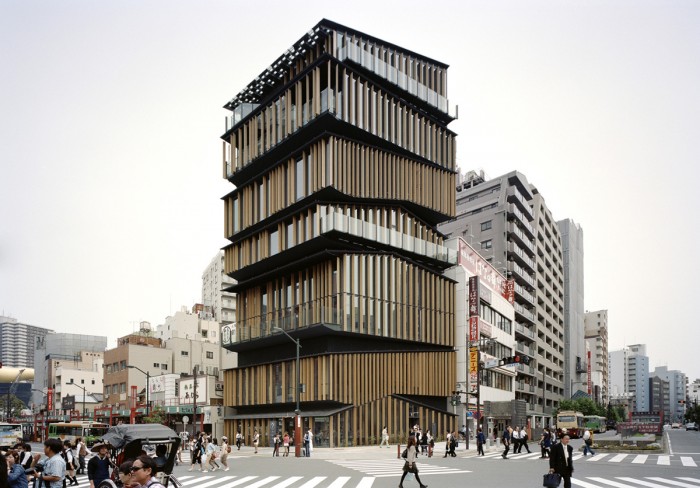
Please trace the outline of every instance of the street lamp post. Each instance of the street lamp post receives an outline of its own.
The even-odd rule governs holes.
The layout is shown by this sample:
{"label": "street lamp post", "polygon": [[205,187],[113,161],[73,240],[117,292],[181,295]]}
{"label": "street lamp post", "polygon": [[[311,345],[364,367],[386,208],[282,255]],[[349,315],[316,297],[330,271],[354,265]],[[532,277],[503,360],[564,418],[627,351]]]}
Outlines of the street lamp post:
{"label": "street lamp post", "polygon": [[278,327],[273,327],[273,329],[281,332],[289,338],[293,342],[296,344],[296,399],[295,422],[295,457],[301,457],[301,447],[302,435],[301,428],[302,430],[300,411],[300,348],[301,350],[300,340],[292,338],[286,331]]}
{"label": "street lamp post", "polygon": [[82,389],[83,391],[82,412],[81,419],[85,420],[84,419],[86,415],[85,400],[86,394],[86,388],[82,386],[75,383],[71,380],[71,382],[67,384],[70,385],[76,386]]}
{"label": "street lamp post", "polygon": [[131,369],[135,369],[146,375],[147,382],[146,387],[146,416],[150,416],[150,407],[149,394],[150,384],[150,373],[147,371],[145,371],[136,366],[132,365],[128,365],[127,367]]}

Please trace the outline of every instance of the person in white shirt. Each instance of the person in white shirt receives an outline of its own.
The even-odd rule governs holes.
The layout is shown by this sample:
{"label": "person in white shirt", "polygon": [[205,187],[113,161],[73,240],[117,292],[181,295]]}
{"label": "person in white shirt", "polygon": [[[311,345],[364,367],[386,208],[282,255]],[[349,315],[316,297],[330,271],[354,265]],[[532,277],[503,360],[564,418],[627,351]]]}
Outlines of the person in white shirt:
{"label": "person in white shirt", "polygon": [[383,447],[385,444],[387,448],[391,447],[389,445],[389,436],[388,431],[386,426],[384,426],[382,430],[382,438],[379,448]]}
{"label": "person in white shirt", "polygon": [[521,436],[519,427],[516,426],[513,430],[512,434],[511,435],[511,441],[513,445],[513,454],[517,454],[520,453],[521,447]]}

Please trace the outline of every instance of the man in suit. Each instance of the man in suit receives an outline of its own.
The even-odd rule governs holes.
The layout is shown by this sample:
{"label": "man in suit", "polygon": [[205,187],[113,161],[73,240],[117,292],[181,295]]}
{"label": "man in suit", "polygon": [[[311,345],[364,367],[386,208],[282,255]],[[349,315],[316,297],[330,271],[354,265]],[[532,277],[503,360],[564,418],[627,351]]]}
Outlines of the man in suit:
{"label": "man in suit", "polygon": [[563,433],[559,443],[551,447],[550,462],[550,473],[557,473],[561,475],[564,481],[564,488],[571,488],[571,477],[574,471],[572,457],[573,449],[569,444],[569,436],[567,433]]}

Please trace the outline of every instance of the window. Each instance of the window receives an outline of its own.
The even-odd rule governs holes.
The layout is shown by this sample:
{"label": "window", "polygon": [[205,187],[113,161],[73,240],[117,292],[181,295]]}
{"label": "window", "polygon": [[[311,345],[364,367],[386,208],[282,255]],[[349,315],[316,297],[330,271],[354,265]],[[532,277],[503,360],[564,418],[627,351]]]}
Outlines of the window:
{"label": "window", "polygon": [[93,380],[95,379],[91,380],[91,384],[94,385],[95,384],[95,380]]}
{"label": "window", "polygon": [[491,249],[492,247],[492,241],[490,238],[489,240],[483,241],[481,243],[481,249]]}
{"label": "window", "polygon": [[160,367],[160,363],[154,363],[153,366],[154,368],[158,368]]}
{"label": "window", "polygon": [[481,223],[481,231],[484,231],[492,228],[492,221],[490,220]]}
{"label": "window", "polygon": [[122,360],[120,363],[120,370],[123,370],[127,368],[127,364],[126,360]]}
{"label": "window", "polygon": [[269,252],[270,256],[276,255],[279,251],[279,247],[278,230],[269,233]]}
{"label": "window", "polygon": [[121,393],[126,393],[126,383],[121,383],[120,387]]}
{"label": "window", "polygon": [[207,351],[206,354],[206,358],[209,359],[213,359],[214,357],[214,353],[211,351]]}
{"label": "window", "polygon": [[202,330],[201,333],[202,338],[208,338],[208,331],[206,330]]}
{"label": "window", "polygon": [[188,351],[181,351],[181,356],[187,356],[189,355]]}
{"label": "window", "polygon": [[296,200],[301,200],[304,196],[304,173],[303,175],[304,167],[304,162],[301,156],[296,160]]}
{"label": "window", "polygon": [[164,363],[161,364],[161,369],[164,370],[168,370],[168,365]]}

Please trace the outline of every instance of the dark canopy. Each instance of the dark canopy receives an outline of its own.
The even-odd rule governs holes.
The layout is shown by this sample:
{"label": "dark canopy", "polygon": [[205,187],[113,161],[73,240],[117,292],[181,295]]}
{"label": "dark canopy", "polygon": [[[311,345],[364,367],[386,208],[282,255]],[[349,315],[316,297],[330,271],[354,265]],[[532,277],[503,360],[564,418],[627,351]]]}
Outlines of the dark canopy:
{"label": "dark canopy", "polygon": [[175,440],[180,441],[178,434],[171,429],[160,424],[124,424],[111,427],[102,438],[104,442],[108,443],[115,448],[121,448],[127,444],[135,440],[142,440],[142,444],[157,443],[158,441]]}

